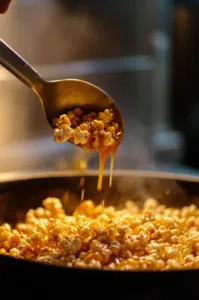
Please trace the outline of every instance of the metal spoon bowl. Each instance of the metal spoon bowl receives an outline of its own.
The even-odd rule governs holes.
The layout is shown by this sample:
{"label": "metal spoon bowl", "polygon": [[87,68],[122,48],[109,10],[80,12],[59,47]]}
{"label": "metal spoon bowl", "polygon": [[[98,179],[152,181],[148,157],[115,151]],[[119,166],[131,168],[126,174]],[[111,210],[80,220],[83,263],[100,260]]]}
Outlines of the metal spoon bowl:
{"label": "metal spoon bowl", "polygon": [[1,39],[0,42],[0,62],[4,67],[35,92],[39,99],[43,107],[45,114],[50,126],[52,126],[52,118],[58,117],[62,114],[67,112],[75,107],[80,107],[90,111],[95,111],[97,112],[112,108],[115,114],[115,119],[119,126],[121,132],[123,133],[123,121],[119,110],[112,98],[96,86],[82,80],[72,79],[68,79],[52,81],[46,81],[20,56]]}

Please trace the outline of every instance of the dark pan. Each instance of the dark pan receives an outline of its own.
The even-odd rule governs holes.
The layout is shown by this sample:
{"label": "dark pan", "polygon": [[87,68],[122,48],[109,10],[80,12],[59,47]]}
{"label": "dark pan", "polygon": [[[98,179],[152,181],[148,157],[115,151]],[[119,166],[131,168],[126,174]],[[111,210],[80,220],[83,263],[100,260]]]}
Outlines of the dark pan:
{"label": "dark pan", "polygon": [[[78,173],[70,172],[5,174],[0,176],[0,218],[1,222],[9,222],[13,223],[22,219],[29,208],[35,208],[41,205],[42,200],[49,196],[59,197],[63,202],[66,212],[70,214],[79,202],[81,191],[78,187],[80,178],[85,176],[85,199],[93,199],[97,204],[104,198],[106,204],[121,207],[126,200],[132,199],[140,204],[148,197],[152,197],[164,204],[178,207],[194,203],[199,206],[199,200],[197,190],[199,190],[199,181],[197,177],[170,174],[153,172],[137,172],[118,171],[114,173],[112,189],[108,188],[108,177],[106,173],[103,184],[103,191],[100,193],[96,191],[97,181],[97,172]],[[26,261],[0,255],[0,294],[4,290],[10,293],[8,295],[19,293],[20,297],[25,298],[31,296],[60,297],[68,299],[85,299],[102,298],[107,299],[111,298],[120,299],[173,299],[177,297],[188,296],[192,299],[199,299],[199,270],[174,271],[156,272],[147,271],[143,272],[125,271],[120,272],[112,271],[86,270],[72,269]],[[194,184],[194,193],[189,193],[185,192],[184,186]],[[70,193],[69,201],[65,194]]]}

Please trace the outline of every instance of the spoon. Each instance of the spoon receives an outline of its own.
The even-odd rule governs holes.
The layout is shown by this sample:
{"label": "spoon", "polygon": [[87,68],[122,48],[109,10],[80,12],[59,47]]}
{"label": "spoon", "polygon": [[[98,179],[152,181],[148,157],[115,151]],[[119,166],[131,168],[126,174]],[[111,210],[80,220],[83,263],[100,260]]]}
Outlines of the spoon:
{"label": "spoon", "polygon": [[76,107],[80,107],[88,110],[97,112],[112,108],[115,114],[115,118],[121,128],[122,133],[123,131],[123,121],[120,112],[112,98],[96,86],[83,80],[73,79],[69,79],[50,81],[46,81],[19,55],[0,38],[0,63],[9,71],[30,88],[31,88],[38,97],[43,107],[44,112],[49,123],[52,127],[52,119],[66,113]]}

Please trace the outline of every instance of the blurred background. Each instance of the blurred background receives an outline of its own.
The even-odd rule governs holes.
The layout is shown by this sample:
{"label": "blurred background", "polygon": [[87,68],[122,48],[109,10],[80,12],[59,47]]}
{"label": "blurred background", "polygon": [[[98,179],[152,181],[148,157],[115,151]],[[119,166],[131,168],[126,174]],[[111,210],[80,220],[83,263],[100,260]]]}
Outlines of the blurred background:
{"label": "blurred background", "polygon": [[[106,0],[99,1],[85,0],[13,0],[7,13],[0,16],[0,36],[37,69],[45,79],[78,78],[92,82],[108,92],[118,104],[124,117],[125,125],[125,137],[118,151],[115,168],[136,169],[154,169],[178,172],[198,173],[199,165],[199,120],[198,61],[199,39],[198,35],[199,21],[199,1],[143,0]],[[0,167],[0,171],[40,169],[53,169],[60,170],[76,168],[77,158],[84,158],[87,154],[68,143],[62,144],[54,144],[52,136],[52,132],[44,117],[40,103],[32,92],[0,66],[0,99],[1,103],[0,116]],[[98,156],[96,152],[89,156],[88,166],[92,168],[98,167]]]}

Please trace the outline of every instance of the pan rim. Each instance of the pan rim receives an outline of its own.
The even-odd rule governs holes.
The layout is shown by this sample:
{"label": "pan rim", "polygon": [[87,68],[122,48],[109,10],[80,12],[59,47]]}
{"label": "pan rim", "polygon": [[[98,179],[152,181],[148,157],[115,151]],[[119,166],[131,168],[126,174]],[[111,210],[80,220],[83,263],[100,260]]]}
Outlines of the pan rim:
{"label": "pan rim", "polygon": [[136,269],[138,270],[112,270],[89,268],[70,267],[66,266],[49,264],[44,262],[34,261],[20,258],[12,257],[8,255],[2,254],[0,254],[0,258],[9,261],[9,260],[14,261],[17,263],[20,263],[27,264],[27,267],[31,265],[37,266],[38,268],[41,267],[59,269],[65,270],[71,272],[85,272],[110,273],[117,273],[140,274],[154,274],[177,273],[190,273],[195,272],[193,273],[199,272],[199,268],[197,269],[181,269],[163,270],[165,271],[157,270],[149,270],[151,269],[142,270]]}
{"label": "pan rim", "polygon": [[[37,179],[57,178],[72,177],[94,177],[98,176],[98,170],[77,171],[71,170],[62,171],[36,170],[29,171],[25,171],[3,172],[0,175],[0,183],[18,181]],[[114,170],[113,177],[118,177],[123,176],[132,177],[149,178],[153,179],[158,178],[163,179],[178,180],[199,183],[199,176],[180,173],[168,172],[160,171],[136,170],[132,170],[118,169]],[[109,170],[104,170],[104,176],[109,176]]]}

